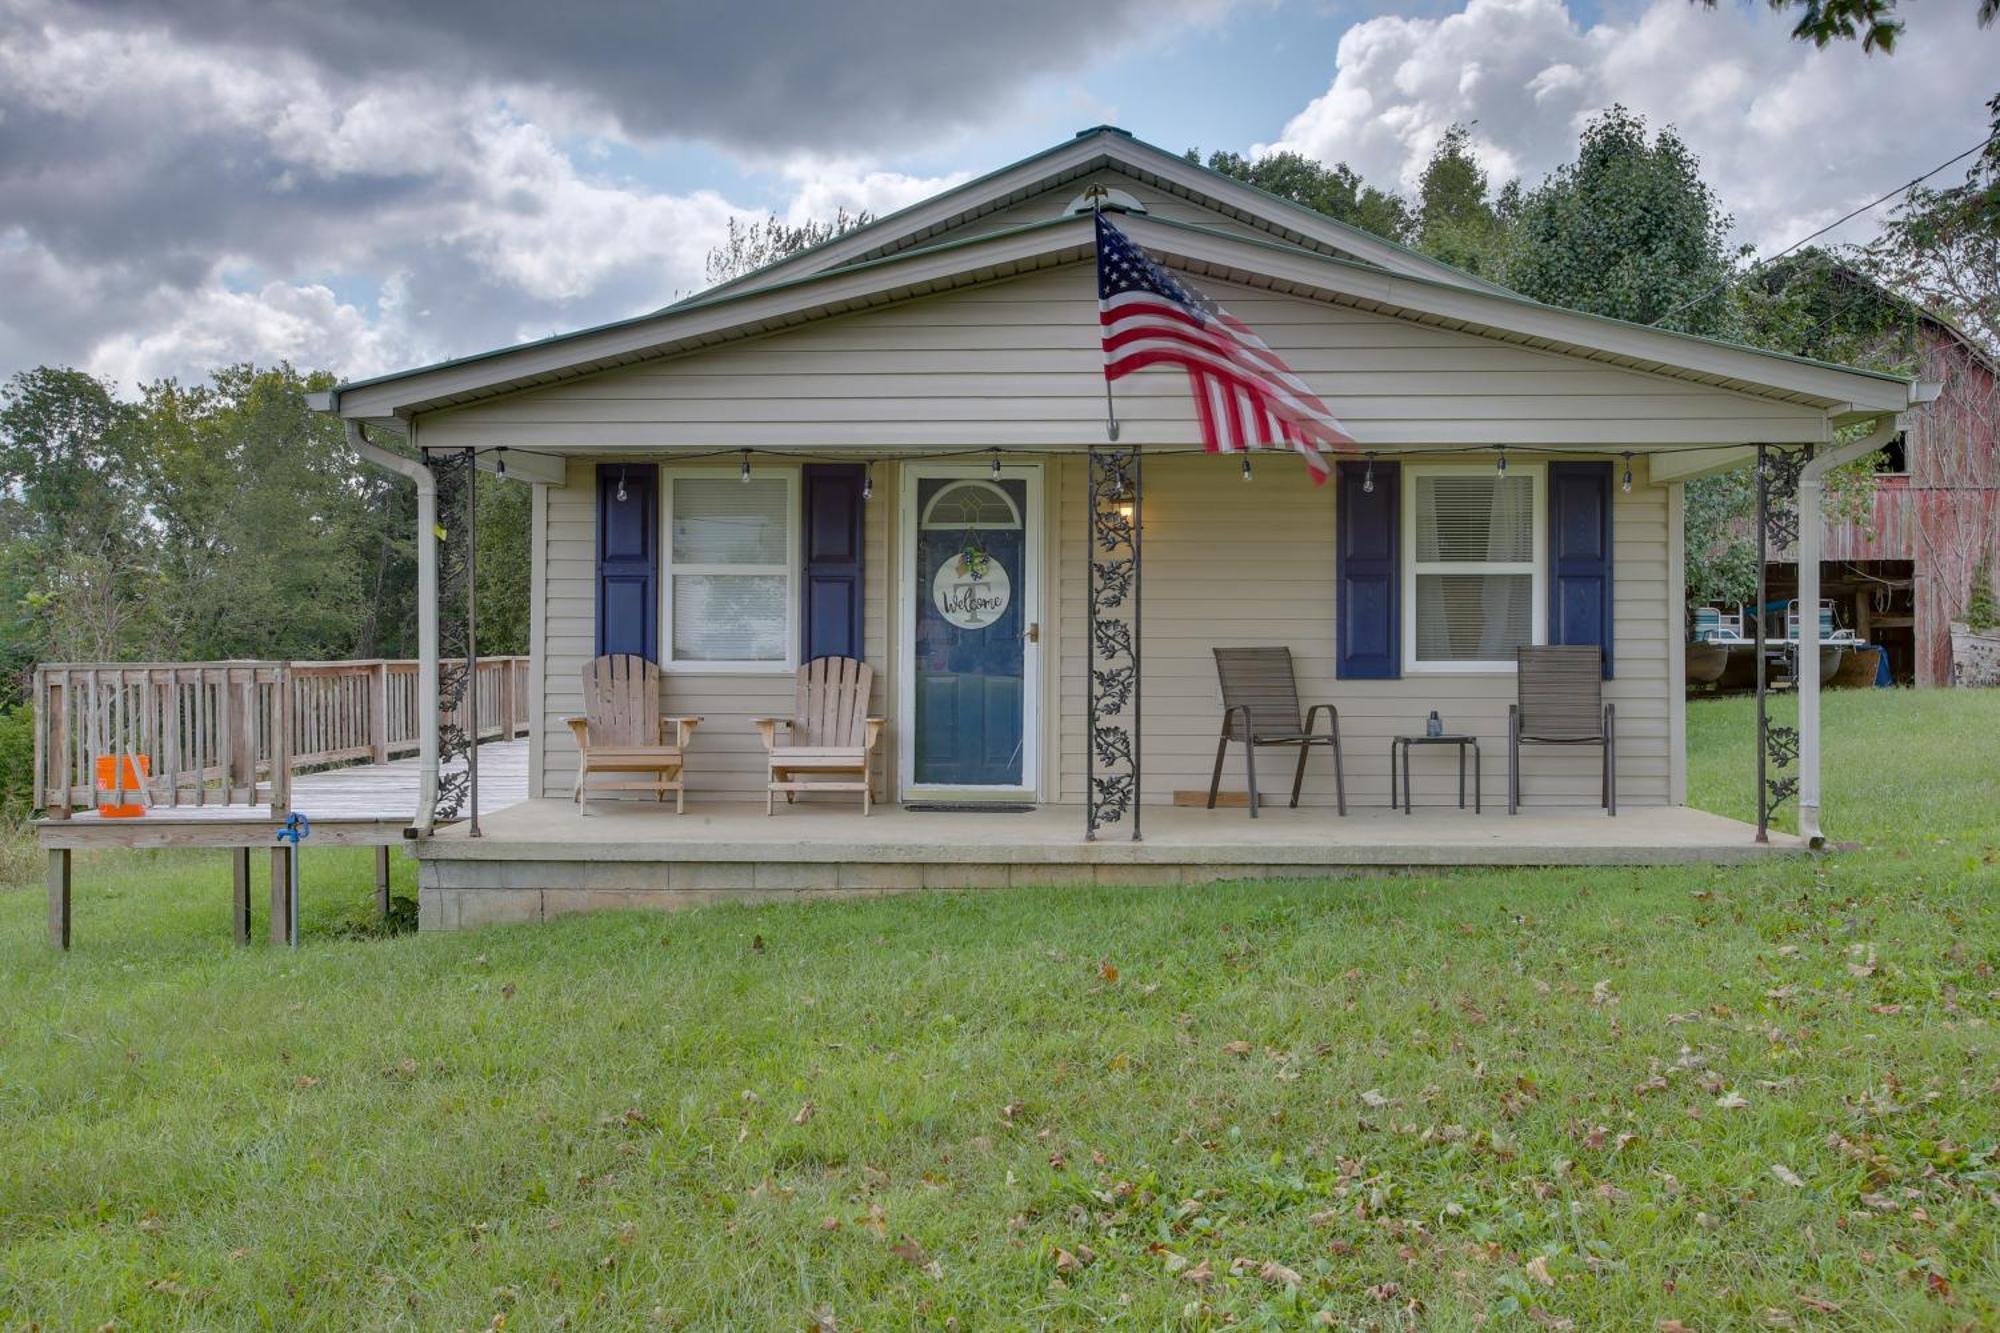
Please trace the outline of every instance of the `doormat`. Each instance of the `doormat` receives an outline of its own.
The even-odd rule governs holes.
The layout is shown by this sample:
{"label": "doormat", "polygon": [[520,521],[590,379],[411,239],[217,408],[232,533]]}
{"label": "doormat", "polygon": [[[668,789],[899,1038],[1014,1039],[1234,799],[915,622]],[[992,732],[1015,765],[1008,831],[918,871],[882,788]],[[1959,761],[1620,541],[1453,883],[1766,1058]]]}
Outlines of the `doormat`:
{"label": "doormat", "polygon": [[908,812],[929,813],[1023,814],[1032,812],[1037,808],[1032,804],[965,801],[929,801],[903,804],[902,809]]}

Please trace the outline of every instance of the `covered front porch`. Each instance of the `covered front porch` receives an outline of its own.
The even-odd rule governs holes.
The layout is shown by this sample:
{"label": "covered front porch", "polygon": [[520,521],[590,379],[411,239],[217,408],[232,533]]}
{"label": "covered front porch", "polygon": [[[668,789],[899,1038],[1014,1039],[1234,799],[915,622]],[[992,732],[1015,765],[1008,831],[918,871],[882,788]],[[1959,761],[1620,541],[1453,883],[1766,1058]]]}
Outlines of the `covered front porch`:
{"label": "covered front porch", "polygon": [[1511,817],[1489,805],[1482,815],[1447,804],[1405,812],[1369,807],[1340,817],[1330,810],[1267,805],[1253,822],[1243,808],[1156,807],[1146,811],[1146,838],[1083,840],[1081,807],[1043,803],[1017,813],[933,812],[887,804],[864,820],[838,804],[803,803],[769,818],[761,801],[694,803],[678,818],[644,802],[602,802],[581,808],[566,800],[538,799],[487,814],[479,838],[454,825],[417,844],[423,927],[449,929],[602,908],[673,907],[818,895],[1023,886],[1161,885],[1391,873],[1448,867],[1742,864],[1805,850],[1800,839],[1776,832],[1762,844],[1749,824],[1683,806],[1637,807],[1610,819],[1593,807],[1546,807]]}

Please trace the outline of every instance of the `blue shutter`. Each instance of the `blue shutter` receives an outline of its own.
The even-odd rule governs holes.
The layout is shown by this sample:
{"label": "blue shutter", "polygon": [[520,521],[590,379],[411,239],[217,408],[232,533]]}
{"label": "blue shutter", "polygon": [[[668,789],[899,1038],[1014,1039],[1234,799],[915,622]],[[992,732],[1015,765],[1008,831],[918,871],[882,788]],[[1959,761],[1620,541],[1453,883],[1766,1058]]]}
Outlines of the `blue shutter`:
{"label": "blue shutter", "polygon": [[[659,567],[660,510],[657,467],[650,464],[600,464],[597,471],[597,555],[596,650],[598,655],[630,653],[658,661]],[[622,480],[624,499],[618,499]]]}
{"label": "blue shutter", "polygon": [[1399,679],[1401,658],[1399,516],[1399,464],[1374,462],[1372,492],[1363,490],[1369,464],[1347,460],[1338,464],[1336,554],[1337,677],[1344,679]]}
{"label": "blue shutter", "polygon": [[1604,677],[1613,676],[1612,464],[1608,462],[1552,462],[1547,466],[1549,566],[1548,642],[1552,644],[1601,646]]}
{"label": "blue shutter", "polygon": [[802,622],[802,661],[824,656],[863,657],[863,551],[865,467],[861,465],[827,464],[803,467],[804,556]]}

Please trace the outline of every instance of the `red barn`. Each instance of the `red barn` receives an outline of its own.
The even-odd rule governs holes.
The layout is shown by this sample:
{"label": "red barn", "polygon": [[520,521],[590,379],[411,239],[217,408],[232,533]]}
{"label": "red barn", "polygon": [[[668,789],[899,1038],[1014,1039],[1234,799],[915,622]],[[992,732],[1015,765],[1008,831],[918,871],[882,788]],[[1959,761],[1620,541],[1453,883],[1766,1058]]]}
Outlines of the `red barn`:
{"label": "red barn", "polygon": [[1926,686],[1951,682],[1950,622],[1964,611],[1974,573],[1983,560],[2000,567],[2000,365],[1964,333],[1935,315],[1921,314],[1917,331],[1917,379],[1942,386],[1936,399],[1911,410],[1909,430],[1888,452],[1865,514],[1845,519],[1829,516],[1824,547],[1824,595],[1846,601],[1840,612],[1868,640],[1885,644],[1898,679]]}

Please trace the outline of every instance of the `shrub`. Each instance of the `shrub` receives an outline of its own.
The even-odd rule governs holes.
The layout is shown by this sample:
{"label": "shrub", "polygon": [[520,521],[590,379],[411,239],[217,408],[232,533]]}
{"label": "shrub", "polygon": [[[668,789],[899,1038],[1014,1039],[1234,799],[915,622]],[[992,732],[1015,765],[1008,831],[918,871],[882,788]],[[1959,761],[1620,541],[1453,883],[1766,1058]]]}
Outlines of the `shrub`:
{"label": "shrub", "polygon": [[1987,630],[2000,626],[2000,602],[1996,602],[1990,558],[1980,564],[1974,575],[1965,613],[1965,622],[1974,630]]}

